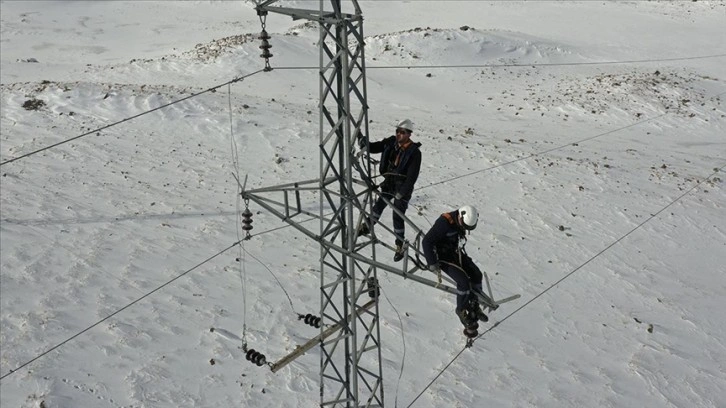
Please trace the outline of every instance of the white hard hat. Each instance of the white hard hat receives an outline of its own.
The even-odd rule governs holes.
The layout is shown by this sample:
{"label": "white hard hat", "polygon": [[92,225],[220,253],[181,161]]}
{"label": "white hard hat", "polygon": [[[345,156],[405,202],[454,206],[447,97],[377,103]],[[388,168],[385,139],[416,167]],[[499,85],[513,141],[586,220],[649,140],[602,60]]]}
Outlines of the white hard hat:
{"label": "white hard hat", "polygon": [[462,227],[467,230],[472,230],[476,228],[478,220],[479,215],[478,210],[474,207],[470,205],[465,205],[458,210],[459,214],[462,218],[463,223]]}
{"label": "white hard hat", "polygon": [[400,128],[405,129],[411,132],[413,132],[414,126],[413,128],[413,124],[410,119],[405,119],[398,123],[397,128]]}

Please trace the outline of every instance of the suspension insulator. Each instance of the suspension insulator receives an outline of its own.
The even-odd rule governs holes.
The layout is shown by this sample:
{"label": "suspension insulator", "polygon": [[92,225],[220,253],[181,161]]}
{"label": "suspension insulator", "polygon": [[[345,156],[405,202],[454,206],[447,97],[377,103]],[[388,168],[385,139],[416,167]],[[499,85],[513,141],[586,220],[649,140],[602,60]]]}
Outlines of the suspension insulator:
{"label": "suspension insulator", "polygon": [[260,36],[257,38],[262,41],[262,45],[260,47],[263,51],[261,57],[265,59],[265,66],[264,71],[268,72],[272,70],[272,67],[270,66],[269,59],[273,56],[268,49],[272,47],[271,46],[268,41],[271,37],[266,30],[266,17],[268,13],[265,9],[258,6],[257,13],[260,18],[261,26],[262,30]]}
{"label": "suspension insulator", "polygon": [[263,50],[262,51],[261,57],[267,59],[271,58],[274,55],[269,52],[269,49],[273,47],[270,45],[268,40],[272,39],[271,38],[269,34],[263,29],[260,36],[257,38],[261,40],[261,45],[258,47]]}
{"label": "suspension insulator", "polygon": [[268,59],[274,56],[273,55],[269,50],[272,46],[269,44],[267,40],[262,40],[262,43],[259,48],[263,50],[261,55],[259,56],[266,59]]}
{"label": "suspension insulator", "polygon": [[256,365],[259,366],[266,364],[266,359],[265,355],[253,349],[249,349],[246,354],[246,359]]}
{"label": "suspension insulator", "polygon": [[377,299],[380,295],[380,287],[376,278],[375,277],[371,277],[367,279],[368,293],[371,298]]}
{"label": "suspension insulator", "polygon": [[321,318],[316,316],[309,313],[305,315],[300,314],[298,317],[305,322],[304,323],[316,328],[320,328],[321,326]]}
{"label": "suspension insulator", "polygon": [[246,231],[249,231],[253,229],[252,222],[253,224],[252,215],[253,215],[251,211],[247,208],[241,213],[242,219],[242,229]]}

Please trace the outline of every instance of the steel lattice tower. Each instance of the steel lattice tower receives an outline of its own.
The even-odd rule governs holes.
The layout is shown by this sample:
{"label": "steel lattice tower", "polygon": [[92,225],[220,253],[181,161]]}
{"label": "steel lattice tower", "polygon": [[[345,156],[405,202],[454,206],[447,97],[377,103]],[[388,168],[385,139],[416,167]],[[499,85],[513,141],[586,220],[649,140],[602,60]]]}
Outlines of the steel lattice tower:
{"label": "steel lattice tower", "polygon": [[[342,13],[341,0],[330,0],[332,11],[324,11],[325,0],[320,0],[320,10],[306,10],[270,6],[278,0],[258,1],[257,11],[262,21],[262,57],[266,59],[266,70],[270,70],[269,36],[265,30],[264,18],[270,12],[288,15],[295,19],[303,19],[318,22],[320,55],[319,68],[319,127],[319,179],[297,182],[247,191],[243,185],[241,194],[247,203],[251,200],[320,244],[320,315],[323,323],[318,339],[320,347],[320,406],[382,407],[384,403],[381,357],[377,274],[379,270],[402,276],[413,283],[421,283],[451,294],[458,294],[452,279],[444,276],[445,283],[420,276],[415,272],[426,269],[419,257],[422,231],[384,197],[372,181],[370,158],[358,152],[358,144],[363,143],[362,151],[367,151],[368,129],[368,114],[362,13],[357,0],[352,0],[354,13]],[[401,263],[396,267],[376,261],[376,244],[386,245],[376,240],[373,225],[370,236],[358,236],[358,229],[365,217],[369,217],[373,198],[382,197],[391,209],[399,214],[415,234],[415,238],[404,243],[405,255]],[[494,302],[486,272],[482,271],[486,282],[488,294],[478,293],[479,301],[493,310],[499,304],[516,299],[519,294]],[[270,367],[276,371],[311,347],[312,341]],[[307,229],[299,219],[301,215],[319,219],[318,231]],[[317,200],[319,204],[318,214],[305,210],[306,203]],[[386,225],[376,224],[378,228],[393,233]]]}
{"label": "steel lattice tower", "polygon": [[[320,170],[319,179],[242,192],[243,198],[257,203],[320,243],[320,312],[323,324],[337,324],[341,327],[327,339],[321,336],[320,385],[320,406],[383,406],[383,390],[377,294],[377,273],[374,244],[370,238],[357,238],[356,231],[364,213],[370,213],[372,190],[367,182],[370,166],[368,159],[361,164],[356,153],[359,138],[368,136],[368,111],[366,90],[363,26],[363,18],[357,0],[352,0],[355,13],[347,14],[342,12],[340,0],[331,0],[332,11],[325,11],[323,0],[318,11],[269,6],[276,1],[262,1],[257,6],[258,14],[263,15],[273,12],[318,22],[320,54],[319,70],[320,112]],[[319,213],[315,216],[320,219],[318,232],[309,230],[294,220],[294,216],[302,213],[302,195],[314,191],[319,201]],[[356,169],[361,177],[357,180],[353,175]],[[278,195],[277,201],[269,195]]]}

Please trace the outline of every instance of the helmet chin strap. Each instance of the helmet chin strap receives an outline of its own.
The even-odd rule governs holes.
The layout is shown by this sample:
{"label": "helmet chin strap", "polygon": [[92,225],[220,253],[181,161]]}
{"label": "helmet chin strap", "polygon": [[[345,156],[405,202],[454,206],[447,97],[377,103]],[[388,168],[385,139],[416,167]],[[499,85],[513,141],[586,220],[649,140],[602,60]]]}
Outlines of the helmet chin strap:
{"label": "helmet chin strap", "polygon": [[460,214],[457,219],[457,225],[460,230],[464,232],[464,236],[465,235],[467,230],[463,221],[463,218]]}
{"label": "helmet chin strap", "polygon": [[471,234],[472,228],[467,228],[465,222],[464,224],[463,218],[460,214],[457,219],[457,225],[461,231],[462,230],[464,233],[464,235]]}

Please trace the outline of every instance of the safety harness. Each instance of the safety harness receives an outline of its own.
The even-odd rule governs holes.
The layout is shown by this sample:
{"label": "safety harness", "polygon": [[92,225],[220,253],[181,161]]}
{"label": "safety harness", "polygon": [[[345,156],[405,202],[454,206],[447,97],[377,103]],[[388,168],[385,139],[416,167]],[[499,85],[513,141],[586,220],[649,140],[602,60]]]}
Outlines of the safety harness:
{"label": "safety harness", "polygon": [[[466,236],[460,234],[458,244],[456,250],[459,259],[459,265],[463,265],[462,254],[466,254],[464,247],[465,247],[466,243]],[[450,225],[454,225],[459,229],[457,222],[451,214],[447,212],[442,214],[442,217],[444,217]],[[461,242],[463,238],[463,243]]]}

